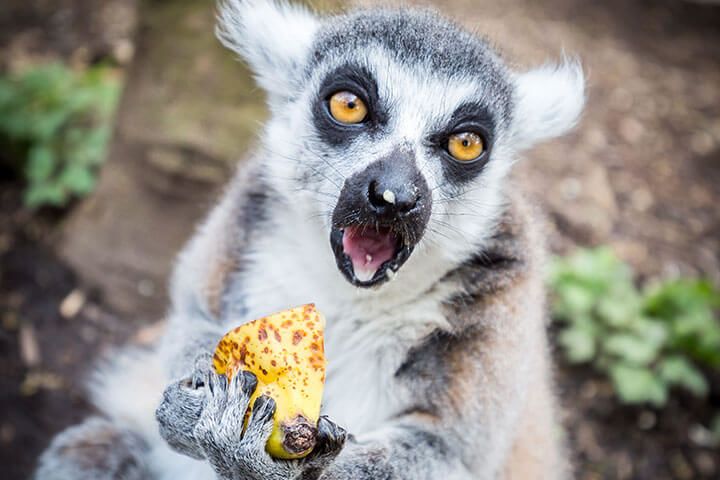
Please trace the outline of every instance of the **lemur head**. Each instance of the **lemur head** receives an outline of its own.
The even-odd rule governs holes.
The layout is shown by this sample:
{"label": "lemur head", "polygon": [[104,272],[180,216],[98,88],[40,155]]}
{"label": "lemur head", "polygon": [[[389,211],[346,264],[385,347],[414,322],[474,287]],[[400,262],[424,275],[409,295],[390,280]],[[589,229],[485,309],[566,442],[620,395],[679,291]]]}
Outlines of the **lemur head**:
{"label": "lemur head", "polygon": [[271,114],[259,152],[267,161],[266,177],[276,191],[286,193],[291,207],[308,214],[297,221],[316,221],[329,242],[339,270],[349,282],[360,287],[379,286],[402,269],[415,269],[414,275],[441,274],[476,251],[491,232],[502,208],[502,182],[518,152],[540,140],[560,135],[575,124],[584,102],[584,83],[581,68],[571,61],[522,73],[512,72],[486,42],[429,10],[366,10],[321,18],[296,5],[260,0],[226,0],[220,4],[218,35],[225,45],[241,54],[254,70],[258,82],[267,92]]}

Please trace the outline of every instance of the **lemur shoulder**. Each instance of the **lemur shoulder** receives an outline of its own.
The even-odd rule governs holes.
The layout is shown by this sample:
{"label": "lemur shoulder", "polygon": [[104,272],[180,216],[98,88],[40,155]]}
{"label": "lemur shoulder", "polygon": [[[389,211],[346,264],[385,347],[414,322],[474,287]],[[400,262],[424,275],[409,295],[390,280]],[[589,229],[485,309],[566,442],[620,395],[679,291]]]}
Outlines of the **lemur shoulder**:
{"label": "lemur shoulder", "polygon": [[[507,177],[520,152],[541,140],[561,135],[575,124],[584,103],[584,83],[581,68],[571,60],[525,72],[512,71],[486,42],[429,10],[370,9],[323,17],[281,1],[227,0],[219,5],[219,39],[249,63],[267,94],[271,114],[255,150],[233,178],[220,201],[181,254],[172,281],[167,331],[160,345],[148,351],[127,350],[100,368],[89,385],[101,414],[58,435],[38,462],[37,479],[340,479],[564,479],[569,471],[559,432],[544,322],[543,239],[536,215]],[[223,333],[245,321],[312,301],[327,317],[326,350],[329,366],[317,449],[305,460],[274,460],[263,449],[272,424],[273,403],[257,405],[243,434],[242,422],[253,383],[240,375],[229,383],[211,371],[208,356]]]}

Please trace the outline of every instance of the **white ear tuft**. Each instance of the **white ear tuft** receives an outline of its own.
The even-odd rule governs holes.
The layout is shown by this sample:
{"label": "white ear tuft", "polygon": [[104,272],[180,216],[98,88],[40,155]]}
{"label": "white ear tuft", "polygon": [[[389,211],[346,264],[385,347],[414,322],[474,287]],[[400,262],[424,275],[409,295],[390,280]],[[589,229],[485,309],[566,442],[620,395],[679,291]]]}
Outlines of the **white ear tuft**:
{"label": "white ear tuft", "polygon": [[309,51],[318,26],[318,19],[304,7],[279,0],[219,0],[218,7],[216,34],[223,45],[241,55],[254,71],[258,84],[272,96],[285,97],[292,83],[297,77]]}
{"label": "white ear tuft", "polygon": [[585,100],[585,83],[582,68],[578,61],[565,59],[562,63],[555,65],[545,65],[528,72],[516,74],[514,79],[516,108],[512,127],[514,146],[519,149],[526,148],[539,141],[558,136],[566,132],[576,124],[582,111]]}

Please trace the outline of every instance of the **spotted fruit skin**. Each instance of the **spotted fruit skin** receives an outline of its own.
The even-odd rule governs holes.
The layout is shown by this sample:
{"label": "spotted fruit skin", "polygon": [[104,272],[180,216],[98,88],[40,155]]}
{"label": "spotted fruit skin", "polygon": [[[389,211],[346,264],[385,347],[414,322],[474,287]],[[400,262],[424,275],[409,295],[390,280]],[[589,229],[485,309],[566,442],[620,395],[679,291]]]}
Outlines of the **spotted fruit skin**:
{"label": "spotted fruit skin", "polygon": [[276,405],[273,430],[266,445],[267,452],[274,457],[284,459],[300,458],[309,454],[315,444],[326,370],[326,359],[324,353],[324,318],[317,310],[314,304],[306,304],[246,323],[227,333],[217,345],[213,359],[214,370],[219,374],[225,374],[229,380],[240,370],[248,370],[257,376],[258,385],[250,400],[247,419],[255,399],[263,394],[274,398]]}

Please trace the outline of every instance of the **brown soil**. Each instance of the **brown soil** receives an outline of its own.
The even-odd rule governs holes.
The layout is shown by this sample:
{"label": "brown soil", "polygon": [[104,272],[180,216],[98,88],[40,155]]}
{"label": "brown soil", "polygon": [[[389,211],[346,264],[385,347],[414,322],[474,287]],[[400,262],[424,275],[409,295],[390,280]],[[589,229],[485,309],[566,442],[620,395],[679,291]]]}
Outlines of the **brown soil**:
{"label": "brown soil", "polygon": [[[57,58],[82,64],[109,55],[122,64],[132,59],[110,156],[96,195],[74,207],[69,215],[52,212],[31,213],[20,207],[20,185],[13,180],[0,183],[0,460],[5,479],[26,478],[38,454],[57,430],[80,420],[89,410],[81,386],[87,367],[98,354],[126,341],[147,342],[157,334],[152,326],[165,309],[164,285],[174,256],[249,144],[264,110],[246,70],[213,43],[211,3],[191,1],[141,1],[139,16],[134,0],[63,0],[59,2],[5,0],[0,17],[0,69],[15,69],[37,59]],[[551,221],[552,250],[563,253],[579,245],[609,244],[645,278],[678,274],[704,275],[720,282],[720,163],[720,8],[671,0],[604,1],[574,0],[530,1],[453,0],[434,4],[492,38],[518,66],[527,67],[558,56],[562,49],[581,58],[588,74],[589,98],[583,122],[571,136],[536,148],[515,175],[546,205]],[[709,448],[703,426],[720,407],[720,378],[714,377],[712,396],[703,400],[678,396],[662,411],[618,406],[607,383],[587,369],[565,367],[560,357],[559,388],[567,413],[568,442],[574,452],[579,478],[711,479],[720,477],[718,450]],[[137,21],[139,26],[135,44],[128,42]]]}

